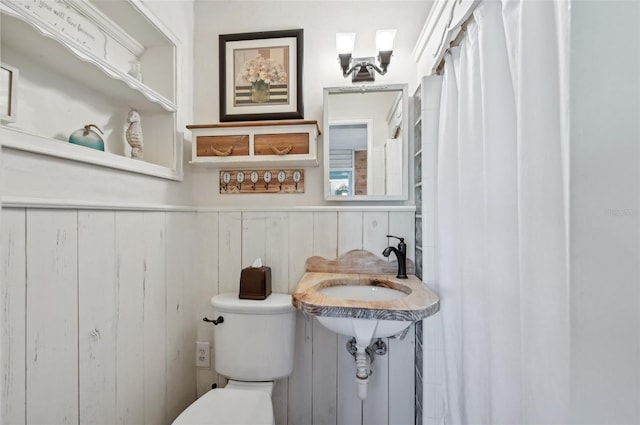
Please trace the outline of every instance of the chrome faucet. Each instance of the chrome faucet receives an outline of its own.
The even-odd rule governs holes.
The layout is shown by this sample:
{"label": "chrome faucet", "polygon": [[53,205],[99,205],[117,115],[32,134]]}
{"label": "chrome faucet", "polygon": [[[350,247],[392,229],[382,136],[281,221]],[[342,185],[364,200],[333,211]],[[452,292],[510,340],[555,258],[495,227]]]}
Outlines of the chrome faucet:
{"label": "chrome faucet", "polygon": [[406,269],[406,245],[403,238],[391,235],[387,235],[387,238],[392,237],[400,240],[397,248],[390,246],[386,248],[383,252],[383,256],[388,257],[393,251],[397,257],[398,267],[397,278],[407,278]]}

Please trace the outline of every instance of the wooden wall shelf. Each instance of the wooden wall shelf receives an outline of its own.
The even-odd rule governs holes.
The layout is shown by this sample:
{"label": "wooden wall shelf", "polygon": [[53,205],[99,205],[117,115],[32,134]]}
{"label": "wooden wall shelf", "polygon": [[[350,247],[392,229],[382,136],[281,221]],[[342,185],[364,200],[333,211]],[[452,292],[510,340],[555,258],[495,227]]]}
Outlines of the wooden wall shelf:
{"label": "wooden wall shelf", "polygon": [[227,123],[204,125],[188,125],[187,128],[193,132],[192,164],[207,165],[218,168],[232,166],[249,167],[264,166],[273,167],[286,166],[301,167],[318,165],[317,154],[317,138],[321,134],[317,121],[293,120],[268,121],[237,123]]}

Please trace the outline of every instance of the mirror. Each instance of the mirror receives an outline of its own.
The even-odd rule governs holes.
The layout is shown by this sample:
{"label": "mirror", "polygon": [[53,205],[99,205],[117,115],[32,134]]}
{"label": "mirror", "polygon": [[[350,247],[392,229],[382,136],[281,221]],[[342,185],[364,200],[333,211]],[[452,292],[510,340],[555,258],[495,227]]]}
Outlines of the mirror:
{"label": "mirror", "polygon": [[325,199],[335,201],[353,201],[408,200],[408,96],[406,83],[397,85],[328,88],[324,88],[324,159]]}

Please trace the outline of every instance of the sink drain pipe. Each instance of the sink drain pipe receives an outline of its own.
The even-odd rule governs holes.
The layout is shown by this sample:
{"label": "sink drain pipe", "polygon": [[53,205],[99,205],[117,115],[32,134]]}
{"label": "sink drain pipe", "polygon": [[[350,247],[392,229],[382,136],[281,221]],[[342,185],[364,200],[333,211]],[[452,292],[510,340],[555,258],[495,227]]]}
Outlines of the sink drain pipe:
{"label": "sink drain pipe", "polygon": [[367,386],[370,374],[371,374],[370,361],[369,355],[366,351],[367,347],[356,344],[356,351],[354,355],[357,369],[356,374],[357,392],[359,399],[364,400],[367,395]]}
{"label": "sink drain pipe", "polygon": [[356,376],[357,392],[359,399],[364,400],[367,395],[367,386],[369,378],[372,374],[371,364],[372,364],[376,355],[385,355],[387,352],[387,346],[385,342],[379,338],[374,341],[368,346],[358,344],[356,338],[352,338],[347,342],[346,347],[347,351],[354,357],[357,369]]}

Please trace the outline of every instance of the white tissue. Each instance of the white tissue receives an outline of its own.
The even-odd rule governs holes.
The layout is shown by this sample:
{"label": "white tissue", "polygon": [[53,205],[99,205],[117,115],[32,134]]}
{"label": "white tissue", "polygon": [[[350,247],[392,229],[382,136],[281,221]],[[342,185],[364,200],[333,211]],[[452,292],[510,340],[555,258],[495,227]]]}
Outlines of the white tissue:
{"label": "white tissue", "polygon": [[259,257],[253,262],[252,267],[257,268],[262,267],[262,259]]}

